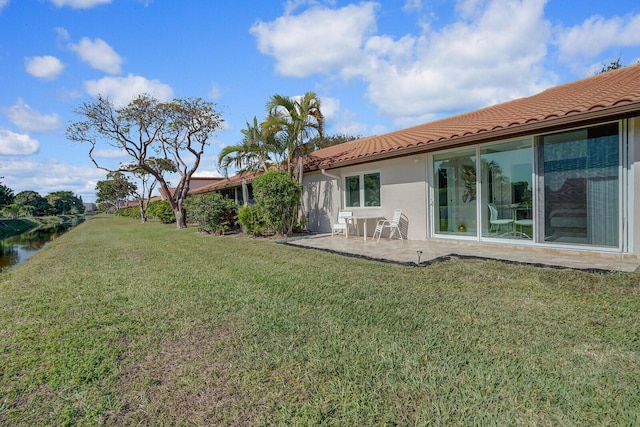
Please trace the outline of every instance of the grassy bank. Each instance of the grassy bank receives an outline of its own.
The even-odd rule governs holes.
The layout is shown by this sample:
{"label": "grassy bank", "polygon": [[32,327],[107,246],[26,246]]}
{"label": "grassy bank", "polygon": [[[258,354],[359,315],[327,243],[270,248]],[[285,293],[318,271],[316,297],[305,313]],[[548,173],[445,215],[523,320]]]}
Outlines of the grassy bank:
{"label": "grassy bank", "polygon": [[69,221],[76,217],[81,217],[85,215],[64,215],[62,216],[28,217],[14,219],[4,218],[0,218],[0,239],[2,239],[23,233],[30,230],[42,227],[49,227],[57,225],[63,222]]}
{"label": "grassy bank", "polygon": [[640,276],[628,274],[602,275],[473,261],[453,261],[424,268],[408,268],[348,258],[258,240],[199,236],[195,229],[181,230],[157,223],[142,224],[126,218],[99,216],[76,227],[18,268],[0,276],[0,425],[426,425],[430,424],[549,425],[631,425],[640,423]]}

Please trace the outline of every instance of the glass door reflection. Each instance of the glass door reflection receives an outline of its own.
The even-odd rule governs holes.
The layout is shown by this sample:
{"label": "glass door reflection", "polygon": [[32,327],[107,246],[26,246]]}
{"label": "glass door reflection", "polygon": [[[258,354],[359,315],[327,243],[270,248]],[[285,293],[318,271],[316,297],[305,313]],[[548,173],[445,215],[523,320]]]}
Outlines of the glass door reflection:
{"label": "glass door reflection", "polygon": [[533,211],[532,144],[530,139],[480,147],[480,151],[482,182],[481,190],[482,233],[482,237],[533,239],[534,220]]}

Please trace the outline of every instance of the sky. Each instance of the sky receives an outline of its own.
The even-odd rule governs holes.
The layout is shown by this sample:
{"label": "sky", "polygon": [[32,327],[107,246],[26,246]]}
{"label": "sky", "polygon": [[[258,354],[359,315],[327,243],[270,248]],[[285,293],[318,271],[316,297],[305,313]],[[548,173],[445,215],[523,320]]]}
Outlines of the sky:
{"label": "sky", "polygon": [[[145,92],[162,101],[191,97],[213,102],[225,121],[222,128],[212,135],[197,176],[220,176],[216,161],[221,147],[240,143],[246,122],[265,117],[265,105],[273,94],[294,97],[313,90],[321,100],[327,134],[344,134],[363,137],[392,131],[538,93],[544,89],[590,76],[619,58],[623,66],[640,62],[640,3],[636,0],[387,0],[354,2],[334,0],[0,0],[0,170],[1,182],[17,193],[30,189],[44,196],[55,191],[71,191],[87,202],[95,201],[95,183],[106,178],[106,172],[95,167],[88,157],[89,145],[69,141],[64,134],[69,124],[82,119],[73,111],[102,94],[118,105],[125,105],[137,95]],[[115,165],[128,159],[112,149],[99,152],[103,163]]]}

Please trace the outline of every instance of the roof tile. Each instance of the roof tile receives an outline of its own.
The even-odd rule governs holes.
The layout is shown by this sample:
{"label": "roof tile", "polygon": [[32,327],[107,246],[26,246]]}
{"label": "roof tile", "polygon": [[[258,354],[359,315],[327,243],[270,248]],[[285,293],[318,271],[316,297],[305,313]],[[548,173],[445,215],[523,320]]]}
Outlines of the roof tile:
{"label": "roof tile", "polygon": [[573,116],[577,119],[582,114],[633,104],[639,104],[631,110],[640,112],[640,65],[634,65],[594,76],[548,89],[535,95],[506,102],[467,113],[435,121],[382,135],[364,138],[316,151],[309,156],[308,165],[311,169],[334,166],[357,159],[363,160],[379,154],[396,154],[409,148],[421,146],[428,150],[430,145],[450,141],[453,145],[458,138],[484,134],[489,138],[492,132],[508,129],[515,132],[519,126],[535,124],[545,125],[547,121]]}

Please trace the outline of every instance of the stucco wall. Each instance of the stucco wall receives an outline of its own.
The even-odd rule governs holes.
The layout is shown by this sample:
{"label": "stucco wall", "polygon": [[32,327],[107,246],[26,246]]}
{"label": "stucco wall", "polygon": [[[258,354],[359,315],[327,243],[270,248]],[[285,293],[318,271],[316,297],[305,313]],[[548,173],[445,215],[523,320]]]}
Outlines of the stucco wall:
{"label": "stucco wall", "polygon": [[[381,186],[381,208],[348,208],[357,214],[378,215],[391,218],[396,207],[402,209],[408,220],[408,239],[413,240],[425,240],[428,236],[428,223],[429,219],[427,201],[427,154],[422,154],[349,167],[326,170],[332,175],[339,176],[340,180],[330,178],[317,171],[305,175],[305,210],[310,218],[309,227],[312,231],[331,232],[331,227],[344,203],[342,191],[345,176],[366,172],[380,172]],[[628,120],[629,166],[627,177],[628,218],[625,230],[628,234],[627,251],[640,257],[640,181],[640,117]],[[367,228],[370,235],[373,231],[374,225],[372,220]]]}
{"label": "stucco wall", "polygon": [[628,120],[628,132],[631,169],[629,174],[630,178],[628,183],[629,205],[630,207],[628,215],[629,245],[628,251],[640,256],[640,219],[637,214],[640,213],[640,121],[640,117]]}
{"label": "stucco wall", "polygon": [[[402,209],[407,221],[407,237],[411,240],[423,240],[427,238],[426,155],[420,155],[369,163],[351,167],[327,170],[327,173],[340,177],[340,181],[328,177],[318,172],[306,173],[304,180],[304,195],[305,211],[308,212],[310,231],[331,232],[331,226],[336,219],[339,210],[343,209],[344,201],[342,191],[345,176],[366,172],[380,172],[381,188],[381,208],[349,208],[354,214],[373,215],[380,215],[390,219],[395,209]],[[374,227],[374,221],[369,221],[368,226],[368,234],[372,234]]]}
{"label": "stucco wall", "polygon": [[[330,232],[333,223],[337,218],[337,214],[341,207],[339,187],[339,180],[328,177],[319,172],[313,172],[304,174],[303,181],[304,185],[303,200],[303,208],[308,220],[308,227],[311,231],[318,232]],[[328,171],[332,176],[336,171]]]}

